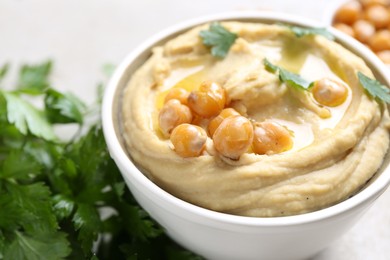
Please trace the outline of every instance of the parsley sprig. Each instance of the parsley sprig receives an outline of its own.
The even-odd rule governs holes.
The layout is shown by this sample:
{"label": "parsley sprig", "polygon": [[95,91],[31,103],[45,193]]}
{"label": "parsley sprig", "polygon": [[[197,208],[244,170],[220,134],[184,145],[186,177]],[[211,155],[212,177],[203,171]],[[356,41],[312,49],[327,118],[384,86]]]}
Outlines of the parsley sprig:
{"label": "parsley sprig", "polygon": [[271,72],[279,75],[279,79],[281,82],[286,83],[290,86],[294,87],[298,89],[307,90],[314,84],[306,80],[299,75],[291,72],[281,67],[272,64],[269,60],[265,59],[263,61],[266,69]]}
{"label": "parsley sprig", "polygon": [[288,28],[294,33],[296,37],[300,38],[301,37],[313,35],[321,35],[330,40],[334,40],[335,39],[333,35],[325,28],[309,27],[303,27],[290,25],[284,24],[280,24]]}
{"label": "parsley sprig", "polygon": [[238,36],[236,34],[229,31],[218,22],[214,22],[210,25],[209,30],[205,30],[201,31],[199,35],[202,39],[204,45],[211,47],[211,54],[216,57],[220,58],[224,58],[228,53],[230,48],[234,43]]}
{"label": "parsley sprig", "polygon": [[[314,82],[310,82],[301,77],[300,75],[293,73],[273,64],[269,60],[265,59],[263,61],[266,69],[271,72],[279,75],[279,81],[283,82],[292,87],[303,90],[309,90],[313,86]],[[386,103],[390,104],[390,89],[382,84],[378,81],[367,76],[360,72],[357,73],[359,81],[361,85],[367,92],[370,96],[374,98],[378,101],[382,101]]]}
{"label": "parsley sprig", "polygon": [[387,87],[383,85],[378,81],[374,79],[372,79],[360,72],[357,73],[361,86],[367,91],[369,95],[378,100],[380,100],[390,104],[390,89]]}
{"label": "parsley sprig", "polygon": [[[38,65],[25,65],[21,67],[16,87],[10,90],[0,89],[0,259],[115,259],[199,259],[199,258],[180,248],[165,236],[162,229],[139,207],[126,187],[117,167],[109,155],[99,121],[87,126],[86,121],[86,105],[72,94],[60,92],[51,87],[49,78],[53,63],[49,61]],[[75,137],[70,141],[65,141],[58,137],[53,129],[60,124],[74,124],[75,128]],[[0,66],[0,82],[6,76],[9,66]],[[31,101],[31,96],[42,101],[43,108],[37,107]],[[101,212],[105,209],[112,213],[102,219]],[[99,236],[106,236],[112,239],[103,239],[93,247]]]}

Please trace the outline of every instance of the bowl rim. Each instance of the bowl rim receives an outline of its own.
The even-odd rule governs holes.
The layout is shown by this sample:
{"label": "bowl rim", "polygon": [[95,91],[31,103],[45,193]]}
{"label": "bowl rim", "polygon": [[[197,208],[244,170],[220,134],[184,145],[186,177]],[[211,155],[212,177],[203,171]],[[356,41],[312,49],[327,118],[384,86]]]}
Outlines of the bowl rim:
{"label": "bowl rim", "polygon": [[[201,218],[226,224],[260,227],[289,226],[299,225],[315,222],[334,217],[352,210],[365,202],[376,198],[385,191],[390,182],[390,167],[386,167],[376,179],[366,187],[350,198],[326,208],[312,212],[297,215],[277,217],[255,217],[241,216],[218,212],[195,205],[180,199],[167,192],[158,186],[145,176],[132,162],[123,148],[115,131],[114,120],[114,100],[120,83],[128,67],[146,50],[151,48],[156,43],[180,31],[186,30],[197,25],[213,21],[236,20],[256,20],[259,22],[279,22],[312,27],[324,27],[321,22],[293,15],[282,13],[266,11],[238,11],[234,12],[227,12],[204,16],[182,22],[172,26],[149,38],[128,54],[116,69],[107,86],[103,97],[102,114],[102,124],[104,134],[111,156],[117,164],[123,166],[126,170],[124,174],[129,175],[135,183],[145,188],[155,196],[169,203],[177,209],[183,210],[190,214]],[[334,35],[337,40],[362,55],[369,67],[375,68],[374,73],[379,74],[386,83],[390,86],[390,74],[386,75],[387,69],[383,63],[370,50],[360,43],[352,38],[345,35],[328,26],[325,28]]]}

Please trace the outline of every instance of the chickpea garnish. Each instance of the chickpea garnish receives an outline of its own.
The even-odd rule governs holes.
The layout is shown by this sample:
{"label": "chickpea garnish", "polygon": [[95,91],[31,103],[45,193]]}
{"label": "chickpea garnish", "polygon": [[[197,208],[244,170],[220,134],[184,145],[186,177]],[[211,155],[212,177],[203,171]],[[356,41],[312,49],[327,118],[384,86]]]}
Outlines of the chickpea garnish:
{"label": "chickpea garnish", "polygon": [[171,99],[163,106],[159,113],[159,124],[160,128],[164,135],[168,136],[175,127],[181,124],[186,123],[190,123],[192,120],[192,114],[190,109],[185,105],[181,104],[179,100],[175,99]]}
{"label": "chickpea garnish", "polygon": [[226,102],[226,94],[224,89],[218,84],[214,82],[205,82],[200,86],[199,90],[191,92],[188,98],[188,105],[192,111],[194,111],[198,115],[208,118],[218,115],[224,107]]}
{"label": "chickpea garnish", "polygon": [[183,157],[197,157],[202,153],[205,148],[207,139],[207,133],[201,127],[185,123],[178,126],[173,130],[170,139],[174,147],[175,152],[179,155]]}
{"label": "chickpea garnish", "polygon": [[186,90],[182,88],[172,88],[165,97],[164,102],[165,103],[172,99],[176,99],[180,101],[182,104],[187,105],[187,101],[189,94],[190,93]]}
{"label": "chickpea garnish", "polygon": [[273,122],[263,122],[261,123],[256,123],[254,129],[254,134],[253,143],[252,147],[254,152],[257,154],[275,154],[290,150],[293,146],[293,142],[292,137],[289,131],[283,126],[277,123]]}
{"label": "chickpea garnish", "polygon": [[315,100],[320,104],[331,107],[335,107],[341,105],[346,99],[348,95],[348,88],[343,83],[327,78],[323,78],[323,79],[316,81],[312,89],[312,93]]}
{"label": "chickpea garnish", "polygon": [[211,120],[208,126],[208,131],[211,137],[215,132],[216,130],[222,122],[225,119],[229,117],[234,116],[240,115],[237,111],[232,108],[224,108],[219,115]]}
{"label": "chickpea garnish", "polygon": [[233,116],[225,119],[222,122],[216,130],[213,136],[213,140],[215,149],[222,155],[231,159],[237,159],[249,149],[253,140],[253,127],[251,122],[246,118],[242,116]]}

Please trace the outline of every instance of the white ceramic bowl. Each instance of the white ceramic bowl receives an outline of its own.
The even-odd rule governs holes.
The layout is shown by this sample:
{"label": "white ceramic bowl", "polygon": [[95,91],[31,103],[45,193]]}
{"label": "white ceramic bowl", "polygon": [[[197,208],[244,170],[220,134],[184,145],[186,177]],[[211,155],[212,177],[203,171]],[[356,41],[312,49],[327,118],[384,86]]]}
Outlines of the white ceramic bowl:
{"label": "white ceramic bowl", "polygon": [[[305,259],[317,253],[348,230],[361,216],[390,183],[390,170],[386,168],[389,158],[385,159],[384,165],[369,184],[358,194],[336,205],[314,212],[295,216],[266,218],[258,218],[230,215],[209,210],[193,205],[175,197],[161,189],[147,178],[130,160],[122,142],[119,120],[120,116],[121,94],[132,74],[150,55],[151,47],[161,45],[169,39],[196,25],[215,20],[227,20],[256,21],[266,23],[282,22],[302,26],[320,26],[315,22],[305,19],[284,14],[258,12],[252,13],[237,12],[222,14],[195,19],[170,28],[150,39],[128,55],[117,69],[106,90],[103,103],[103,128],[106,140],[112,157],[117,164],[129,188],[140,205],[159,223],[165,228],[168,235],[178,243],[190,250],[208,259]],[[341,33],[329,28],[339,42],[366,60],[378,79],[389,86],[390,79],[384,66],[373,53],[351,38],[345,36]]]}

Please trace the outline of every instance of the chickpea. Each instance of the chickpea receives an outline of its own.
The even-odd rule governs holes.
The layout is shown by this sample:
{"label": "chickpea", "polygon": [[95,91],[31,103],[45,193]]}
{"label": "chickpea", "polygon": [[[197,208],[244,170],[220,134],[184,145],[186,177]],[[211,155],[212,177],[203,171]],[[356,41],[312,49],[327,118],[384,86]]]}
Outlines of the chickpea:
{"label": "chickpea", "polygon": [[359,19],[360,14],[362,11],[362,7],[359,1],[351,1],[341,6],[338,10],[335,15],[335,22],[339,22],[348,24],[352,25],[357,19]]}
{"label": "chickpea", "polygon": [[355,37],[355,32],[349,25],[341,23],[336,23],[338,24],[333,25],[333,27],[342,32],[352,37]]}
{"label": "chickpea", "polygon": [[333,107],[341,105],[346,100],[348,93],[348,88],[343,83],[327,78],[323,78],[323,79],[316,81],[312,89],[312,93],[314,98],[318,103],[326,106]]}
{"label": "chickpea", "polygon": [[192,115],[190,109],[185,105],[181,104],[179,100],[175,99],[170,99],[163,107],[159,113],[159,124],[160,128],[164,135],[168,136],[175,127],[181,124],[186,123],[190,123],[192,120]]}
{"label": "chickpea", "polygon": [[390,31],[388,30],[382,30],[374,34],[374,35],[369,42],[369,45],[371,49],[375,52],[377,52],[385,50],[390,50]]}
{"label": "chickpea", "polygon": [[385,51],[381,51],[377,53],[376,53],[379,58],[386,64],[390,64],[390,50],[383,50]]}
{"label": "chickpea", "polygon": [[232,116],[224,119],[220,125],[216,130],[213,136],[214,145],[216,150],[222,155],[231,159],[236,160],[250,148],[253,138],[253,127],[251,122],[246,118],[242,116]]}
{"label": "chickpea", "polygon": [[388,0],[360,0],[360,1],[364,8],[365,8],[375,5],[381,5],[385,6],[390,4],[390,1]]}
{"label": "chickpea", "polygon": [[205,82],[200,86],[199,90],[204,91],[206,91],[210,93],[218,103],[220,107],[222,107],[221,111],[226,106],[230,104],[231,101],[229,96],[225,89],[219,84],[215,82]]}
{"label": "chickpea", "polygon": [[173,130],[170,139],[174,147],[175,152],[179,155],[183,157],[196,157],[201,155],[205,148],[207,139],[207,134],[204,129],[200,127],[185,123],[178,126]]}
{"label": "chickpea", "polygon": [[224,108],[219,115],[211,120],[208,126],[208,131],[211,137],[214,134],[216,129],[217,129],[224,119],[228,118],[228,117],[240,115],[237,111],[232,108]]}
{"label": "chickpea", "polygon": [[376,28],[380,29],[386,27],[390,22],[390,14],[386,7],[379,5],[374,5],[369,7],[365,10],[365,14],[366,20],[367,20],[373,24]]}
{"label": "chickpea", "polygon": [[368,42],[375,33],[375,28],[370,22],[363,20],[357,20],[353,25],[353,29],[355,37],[355,38],[363,43],[364,43]]}
{"label": "chickpea", "polygon": [[275,154],[283,152],[291,149],[293,145],[292,137],[289,131],[283,126],[277,123],[271,122],[264,122],[255,124],[254,132],[253,145],[252,144],[253,151],[257,154]]}
{"label": "chickpea", "polygon": [[192,120],[191,124],[199,126],[203,128],[203,129],[207,129],[208,126],[210,121],[208,118],[206,118],[196,115],[194,115]]}
{"label": "chickpea", "polygon": [[182,88],[172,88],[168,93],[165,98],[164,103],[172,99],[176,99],[180,101],[182,104],[187,105],[187,101],[189,94],[190,93],[186,90]]}
{"label": "chickpea", "polygon": [[188,105],[192,111],[201,116],[207,118],[212,117],[217,115],[221,112],[225,105],[226,101],[226,93],[224,89],[218,84],[214,82],[204,82],[200,87],[198,91],[192,91],[188,98]]}

